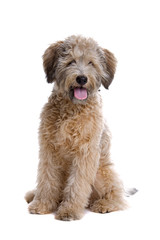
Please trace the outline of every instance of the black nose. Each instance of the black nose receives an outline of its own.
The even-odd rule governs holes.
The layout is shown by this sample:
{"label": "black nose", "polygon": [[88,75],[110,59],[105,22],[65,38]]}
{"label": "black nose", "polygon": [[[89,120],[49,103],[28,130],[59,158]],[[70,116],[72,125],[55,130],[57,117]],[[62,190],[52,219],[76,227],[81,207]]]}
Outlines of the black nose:
{"label": "black nose", "polygon": [[83,76],[77,76],[76,80],[78,84],[83,85],[87,83],[87,77],[82,75]]}

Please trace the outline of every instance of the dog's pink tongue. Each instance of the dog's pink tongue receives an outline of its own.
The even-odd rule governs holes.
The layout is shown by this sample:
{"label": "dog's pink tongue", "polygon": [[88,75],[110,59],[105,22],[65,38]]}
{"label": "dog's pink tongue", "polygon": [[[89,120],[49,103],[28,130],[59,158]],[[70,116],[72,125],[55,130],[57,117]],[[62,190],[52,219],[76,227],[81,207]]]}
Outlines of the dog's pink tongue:
{"label": "dog's pink tongue", "polygon": [[74,91],[74,97],[79,100],[83,100],[87,98],[87,90],[84,88],[75,88]]}

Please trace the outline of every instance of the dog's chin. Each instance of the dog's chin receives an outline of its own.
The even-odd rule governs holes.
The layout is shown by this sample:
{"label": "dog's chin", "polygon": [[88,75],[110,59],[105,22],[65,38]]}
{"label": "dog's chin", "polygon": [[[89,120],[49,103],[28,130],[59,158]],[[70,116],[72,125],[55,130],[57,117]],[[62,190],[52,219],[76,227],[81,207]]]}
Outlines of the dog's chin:
{"label": "dog's chin", "polygon": [[69,96],[71,101],[75,104],[86,104],[88,97],[89,94],[87,89],[85,88],[77,88],[71,87],[69,91]]}

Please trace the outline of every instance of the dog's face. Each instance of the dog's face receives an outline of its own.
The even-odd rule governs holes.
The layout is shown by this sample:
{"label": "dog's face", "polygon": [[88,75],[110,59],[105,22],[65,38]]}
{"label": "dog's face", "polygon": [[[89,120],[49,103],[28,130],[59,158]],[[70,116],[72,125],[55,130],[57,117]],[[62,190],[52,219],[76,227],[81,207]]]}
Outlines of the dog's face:
{"label": "dog's face", "polygon": [[80,36],[72,36],[63,41],[61,41],[51,45],[45,52],[43,56],[43,63],[48,83],[56,82],[57,91],[61,92],[66,96],[70,98],[74,103],[85,103],[90,96],[97,92],[102,83],[107,90],[113,79],[116,67],[116,60],[113,54],[107,50],[99,47],[97,43],[91,38],[87,39]]}

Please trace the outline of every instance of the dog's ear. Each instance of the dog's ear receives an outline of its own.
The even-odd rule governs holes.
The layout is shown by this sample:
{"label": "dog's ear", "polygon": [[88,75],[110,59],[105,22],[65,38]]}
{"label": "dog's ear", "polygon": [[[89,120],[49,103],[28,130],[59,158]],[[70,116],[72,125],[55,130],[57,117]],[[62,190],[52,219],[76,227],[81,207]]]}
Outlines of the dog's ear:
{"label": "dog's ear", "polygon": [[111,84],[112,80],[113,80],[116,69],[117,61],[115,57],[111,52],[106,49],[103,49],[104,55],[104,60],[103,65],[104,67],[105,75],[106,76],[102,77],[102,83],[105,88],[108,89],[110,84]]}
{"label": "dog's ear", "polygon": [[46,74],[47,81],[48,83],[52,83],[55,79],[55,72],[57,65],[58,59],[60,55],[61,51],[61,46],[63,43],[63,41],[59,41],[49,46],[46,50],[43,56],[43,64],[44,70]]}

